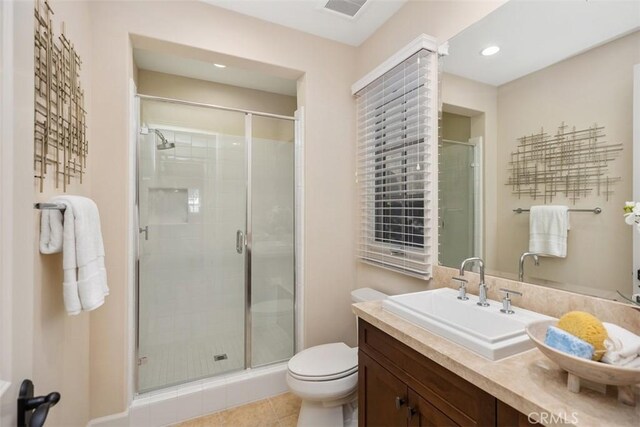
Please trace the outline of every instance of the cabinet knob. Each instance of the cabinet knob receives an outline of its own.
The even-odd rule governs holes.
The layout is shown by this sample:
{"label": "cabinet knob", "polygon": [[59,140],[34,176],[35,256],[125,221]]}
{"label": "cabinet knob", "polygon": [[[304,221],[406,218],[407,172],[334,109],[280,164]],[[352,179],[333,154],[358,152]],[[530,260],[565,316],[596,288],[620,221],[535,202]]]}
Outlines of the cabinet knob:
{"label": "cabinet knob", "polygon": [[408,420],[411,420],[416,413],[417,412],[415,408],[409,406],[408,408],[407,406],[407,416]]}
{"label": "cabinet knob", "polygon": [[402,406],[406,404],[406,400],[405,399],[398,396],[396,396],[395,401],[395,403],[396,409],[400,409]]}

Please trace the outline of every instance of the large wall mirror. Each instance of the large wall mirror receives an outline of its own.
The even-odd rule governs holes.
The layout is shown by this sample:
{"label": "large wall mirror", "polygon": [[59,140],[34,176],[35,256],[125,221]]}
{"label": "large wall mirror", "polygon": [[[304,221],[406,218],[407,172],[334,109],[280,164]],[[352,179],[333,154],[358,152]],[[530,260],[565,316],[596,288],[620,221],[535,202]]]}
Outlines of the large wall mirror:
{"label": "large wall mirror", "polygon": [[[441,139],[439,146],[439,263],[446,266],[458,267],[463,259],[480,255],[485,261],[487,273],[516,280],[522,271],[525,281],[606,298],[621,300],[640,290],[634,271],[633,243],[635,228],[626,224],[623,215],[624,202],[633,200],[633,167],[633,137],[634,115],[639,122],[640,109],[633,110],[633,92],[640,80],[640,1],[529,1],[511,0],[449,41],[449,55],[443,58]],[[520,258],[529,248],[530,208],[539,205],[561,205],[570,208],[565,257],[539,256],[539,266],[528,256],[520,270]]]}

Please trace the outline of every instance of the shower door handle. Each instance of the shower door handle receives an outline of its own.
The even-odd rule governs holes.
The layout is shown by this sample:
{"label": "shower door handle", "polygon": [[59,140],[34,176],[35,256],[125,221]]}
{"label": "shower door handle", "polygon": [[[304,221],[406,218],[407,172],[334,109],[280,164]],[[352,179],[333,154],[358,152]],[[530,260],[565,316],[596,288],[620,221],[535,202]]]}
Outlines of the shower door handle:
{"label": "shower door handle", "polygon": [[244,235],[244,234],[241,230],[237,230],[236,237],[236,250],[238,254],[242,254],[243,252],[245,242]]}
{"label": "shower door handle", "polygon": [[148,226],[144,226],[146,227],[141,227],[139,228],[139,232],[140,234],[144,233],[145,237],[145,240],[148,240]]}

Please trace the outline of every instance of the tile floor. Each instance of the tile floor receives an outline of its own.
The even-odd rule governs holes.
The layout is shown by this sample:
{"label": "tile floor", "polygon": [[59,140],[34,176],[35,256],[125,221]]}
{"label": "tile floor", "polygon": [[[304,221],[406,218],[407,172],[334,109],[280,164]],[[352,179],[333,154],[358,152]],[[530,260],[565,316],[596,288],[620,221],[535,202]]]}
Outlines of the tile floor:
{"label": "tile floor", "polygon": [[175,427],[296,427],[301,401],[298,397],[289,393],[285,393],[280,395],[198,418],[179,424]]}

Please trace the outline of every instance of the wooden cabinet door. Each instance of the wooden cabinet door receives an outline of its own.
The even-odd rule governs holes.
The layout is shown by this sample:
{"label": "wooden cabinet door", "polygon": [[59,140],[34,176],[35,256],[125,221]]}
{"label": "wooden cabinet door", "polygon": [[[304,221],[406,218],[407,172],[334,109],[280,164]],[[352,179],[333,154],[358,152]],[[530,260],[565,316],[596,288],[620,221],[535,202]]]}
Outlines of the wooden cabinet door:
{"label": "wooden cabinet door", "polygon": [[409,398],[408,402],[409,420],[409,426],[414,427],[458,427],[458,425],[442,412],[424,399],[413,390],[409,388],[408,393]]}
{"label": "wooden cabinet door", "polygon": [[526,415],[521,413],[515,409],[503,402],[498,400],[497,403],[497,427],[527,427],[537,425],[541,425],[530,420]]}
{"label": "wooden cabinet door", "polygon": [[361,351],[359,351],[359,372],[358,407],[359,427],[407,427],[407,414],[408,390],[406,384],[400,380],[376,362]]}

